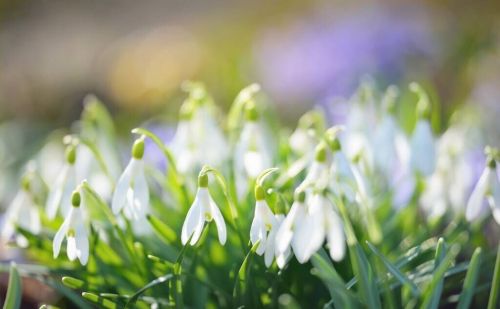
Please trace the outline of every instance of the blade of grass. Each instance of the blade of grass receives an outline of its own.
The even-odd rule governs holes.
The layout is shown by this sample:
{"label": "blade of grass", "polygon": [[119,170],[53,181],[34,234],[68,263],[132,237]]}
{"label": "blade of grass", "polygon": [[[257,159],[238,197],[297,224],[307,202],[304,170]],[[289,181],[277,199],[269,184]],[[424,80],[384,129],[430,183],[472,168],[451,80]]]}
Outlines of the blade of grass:
{"label": "blade of grass", "polygon": [[6,309],[16,309],[20,308],[21,304],[22,288],[21,279],[15,263],[12,263],[10,269],[8,288],[5,301],[3,308]]}
{"label": "blade of grass", "polygon": [[488,309],[495,309],[497,304],[499,292],[500,292],[500,242],[499,242],[496,260],[495,265],[494,272],[490,294],[488,302]]}
{"label": "blade of grass", "polygon": [[399,281],[404,285],[408,286],[411,289],[413,296],[418,297],[420,293],[420,292],[417,286],[405,275],[393,264],[376,249],[375,246],[370,243],[371,242],[366,241],[366,242],[368,246],[372,251],[382,262],[389,272]]}
{"label": "blade of grass", "polygon": [[481,248],[477,248],[474,252],[465,278],[462,293],[460,294],[459,301],[457,308],[460,309],[464,309],[469,308],[473,296],[475,292],[475,288],[478,280],[482,257],[482,252]]}

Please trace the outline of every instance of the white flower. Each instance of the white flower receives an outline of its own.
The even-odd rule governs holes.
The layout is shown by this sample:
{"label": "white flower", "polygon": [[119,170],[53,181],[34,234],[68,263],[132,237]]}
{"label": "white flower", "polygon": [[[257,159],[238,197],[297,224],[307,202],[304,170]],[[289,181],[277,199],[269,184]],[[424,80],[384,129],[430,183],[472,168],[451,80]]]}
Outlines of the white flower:
{"label": "white flower", "polygon": [[[271,262],[274,255],[274,239],[270,237],[276,234],[270,235],[271,231],[277,227],[278,223],[275,216],[264,199],[264,192],[260,192],[256,201],[254,216],[251,226],[250,233],[250,240],[252,244],[256,244],[259,240],[259,244],[256,251],[257,254],[260,255],[270,251],[272,247],[273,253],[266,253],[265,259],[267,264],[270,255],[271,257]],[[261,188],[255,190],[258,190],[264,190]]]}
{"label": "white flower", "polygon": [[196,142],[199,147],[200,163],[216,166],[220,166],[229,156],[229,146],[221,129],[218,125],[212,111],[207,104],[203,104],[195,110],[192,122],[193,124],[193,131],[195,132]]}
{"label": "white flower", "polygon": [[255,110],[251,110],[249,113],[250,115],[245,123],[238,142],[235,149],[234,166],[238,196],[241,198],[248,188],[248,179],[254,179],[265,169],[272,167],[272,153],[267,144],[264,132],[264,130],[258,121]]}
{"label": "white flower", "polygon": [[346,156],[341,149],[333,152],[332,165],[331,163],[330,172],[331,176],[330,187],[334,193],[338,196],[344,195],[350,202],[354,201],[356,197],[357,187],[357,181],[355,176],[353,172],[351,164]]}
{"label": "white flower", "polygon": [[71,201],[72,206],[63,223],[55,235],[53,242],[53,254],[54,258],[58,257],[63,240],[66,238],[67,244],[67,255],[70,261],[74,261],[77,257],[82,265],[87,265],[89,254],[89,244],[87,228],[85,221],[84,214],[80,206],[83,202],[79,192],[75,191],[72,196]]}
{"label": "white flower", "polygon": [[300,155],[304,155],[310,152],[314,149],[315,143],[317,142],[313,134],[310,129],[303,128],[299,126],[290,136],[289,141],[290,146],[292,150],[296,153]]}
{"label": "white flower", "polygon": [[476,220],[486,212],[486,208],[484,206],[484,200],[486,199],[490,207],[494,217],[498,224],[500,224],[500,183],[496,169],[496,163],[492,160],[485,169],[475,187],[469,199],[466,210],[465,216],[468,221],[472,221]]}
{"label": "white flower", "polygon": [[54,219],[60,206],[62,215],[66,217],[70,209],[70,202],[72,191],[76,186],[78,181],[75,168],[76,156],[76,145],[69,145],[66,150],[66,162],[55,182],[54,186],[49,193],[46,206],[46,214],[49,219]]}
{"label": "white flower", "polygon": [[132,158],[119,179],[115,189],[112,201],[112,211],[117,215],[124,207],[124,213],[127,218],[137,220],[144,219],[149,209],[149,191],[144,171],[144,163],[142,159],[144,152],[144,138],[140,137],[134,144],[132,152]]}
{"label": "white flower", "polygon": [[300,263],[304,263],[308,261],[313,254],[321,247],[326,237],[328,243],[330,256],[336,261],[342,260],[345,254],[345,236],[343,230],[343,223],[333,208],[333,204],[322,194],[315,194],[308,205],[307,209],[307,213],[303,220],[297,226],[292,243],[294,249],[294,253]]}
{"label": "white flower", "polygon": [[414,171],[419,173],[423,176],[430,176],[434,171],[436,162],[436,152],[434,139],[430,124],[426,119],[419,119],[418,121],[411,140],[411,154],[410,163]]}
{"label": "white flower", "polygon": [[197,162],[195,144],[194,138],[195,134],[192,128],[190,120],[184,119],[181,115],[181,119],[179,120],[176,132],[170,144],[170,147],[174,156],[176,159],[177,169],[182,173],[187,173],[194,170],[196,166]]}
{"label": "white flower", "polygon": [[329,179],[329,173],[327,153],[326,145],[323,143],[321,143],[316,147],[314,160],[311,164],[308,171],[306,176],[299,186],[297,187],[296,191],[311,191],[315,188],[324,189],[328,185]]}
{"label": "white flower", "polygon": [[448,203],[447,198],[447,194],[446,190],[445,181],[441,173],[434,173],[426,182],[425,190],[420,198],[420,202],[423,209],[429,218],[437,218],[442,216],[446,211]]}
{"label": "white flower", "polygon": [[301,192],[295,200],[290,209],[287,215],[281,223],[277,231],[275,239],[276,253],[276,258],[278,267],[283,268],[287,261],[290,254],[290,248],[292,247],[294,252],[297,250],[295,246],[295,242],[291,242],[296,235],[295,233],[297,227],[306,214],[306,210],[304,202],[305,200],[305,193]]}
{"label": "white flower", "polygon": [[[5,243],[9,241],[15,233],[15,229],[16,225],[36,235],[40,233],[41,226],[38,207],[35,203],[29,190],[29,185],[25,188],[23,183],[23,188],[19,190],[10,206],[6,211],[3,225],[0,236],[0,242]],[[16,242],[22,247],[27,246],[27,240],[19,234]]]}
{"label": "white flower", "polygon": [[181,237],[182,244],[185,245],[190,239],[190,244],[194,245],[198,242],[204,227],[205,222],[215,221],[218,234],[218,238],[221,245],[225,244],[227,236],[225,221],[218,207],[212,198],[208,189],[208,175],[199,175],[198,185],[199,185],[195,199],[188,212],[182,228]]}

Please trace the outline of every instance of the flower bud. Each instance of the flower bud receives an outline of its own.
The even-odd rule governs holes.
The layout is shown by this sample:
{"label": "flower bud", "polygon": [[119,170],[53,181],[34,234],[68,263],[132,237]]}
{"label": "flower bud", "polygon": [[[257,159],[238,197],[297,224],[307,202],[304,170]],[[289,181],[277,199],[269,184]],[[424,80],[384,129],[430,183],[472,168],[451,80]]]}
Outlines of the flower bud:
{"label": "flower bud", "polygon": [[208,186],[208,175],[205,173],[198,176],[198,186],[201,188],[207,188]]}
{"label": "flower bud", "polygon": [[66,149],[65,155],[67,163],[74,165],[76,161],[76,146],[77,145],[71,144],[67,146]]}
{"label": "flower bud", "polygon": [[80,207],[81,200],[81,196],[79,192],[75,190],[72,194],[71,198],[71,202],[73,207]]}
{"label": "flower bud", "polygon": [[296,201],[302,203],[304,203],[306,198],[306,194],[305,191],[301,190],[297,192],[295,192],[294,199]]}
{"label": "flower bud", "polygon": [[258,120],[259,116],[259,115],[254,102],[253,101],[249,101],[246,106],[245,111],[245,119],[248,121],[252,121],[254,122]]}
{"label": "flower bud", "polygon": [[145,147],[144,143],[144,139],[145,138],[141,137],[134,142],[132,149],[132,154],[133,158],[138,159],[142,159],[144,154],[144,147]]}
{"label": "flower bud", "polygon": [[266,199],[265,198],[265,192],[262,186],[258,185],[256,185],[255,188],[255,198],[257,201]]}

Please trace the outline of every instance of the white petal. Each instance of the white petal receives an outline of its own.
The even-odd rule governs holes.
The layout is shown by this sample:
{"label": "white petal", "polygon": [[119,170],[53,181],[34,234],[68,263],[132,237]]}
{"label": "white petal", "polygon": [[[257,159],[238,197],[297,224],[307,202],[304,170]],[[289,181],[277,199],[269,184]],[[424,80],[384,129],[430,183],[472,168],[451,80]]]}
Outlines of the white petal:
{"label": "white petal", "polygon": [[281,224],[277,232],[276,237],[276,248],[277,252],[282,253],[288,250],[290,246],[293,236],[293,230],[295,227],[297,220],[304,216],[305,212],[304,211],[304,207],[305,207],[302,203],[298,202],[294,202],[291,207],[289,212],[284,220]]}
{"label": "white petal", "polygon": [[77,253],[76,240],[74,236],[68,236],[67,239],[67,254],[68,258],[70,261],[74,261],[77,257]]}
{"label": "white petal", "polygon": [[68,169],[68,174],[65,182],[63,188],[60,205],[60,212],[64,217],[67,216],[71,208],[71,196],[77,185],[75,166],[71,165]]}
{"label": "white petal", "polygon": [[134,179],[134,206],[139,217],[144,217],[148,211],[149,207],[149,191],[147,182],[144,173],[143,167],[143,163],[139,162],[140,166],[139,166]]}
{"label": "white petal", "polygon": [[215,203],[210,196],[210,199],[211,213],[215,222],[217,228],[219,241],[222,245],[224,245],[227,237],[226,226],[224,219],[218,207]]}
{"label": "white petal", "polygon": [[53,255],[55,259],[59,254],[62,243],[67,232],[69,227],[69,218],[67,218],[56,233],[54,238],[53,241]]}
{"label": "white petal", "polygon": [[344,258],[346,248],[344,232],[343,231],[343,225],[340,219],[336,213],[332,210],[326,211],[328,225],[328,229],[327,238],[329,247],[329,251],[331,258],[335,261],[340,261]]}
{"label": "white petal", "polygon": [[428,121],[424,120],[418,120],[411,142],[411,165],[415,171],[419,172],[424,176],[430,176],[433,172],[435,168],[435,160],[436,152],[434,139],[431,127]]}
{"label": "white petal", "polygon": [[316,212],[306,216],[302,222],[297,227],[293,240],[294,253],[300,263],[304,263],[308,261],[311,256],[320,248],[323,243],[325,236],[325,227],[323,222],[324,220],[322,212]]}
{"label": "white petal", "polygon": [[244,164],[247,175],[251,178],[256,178],[265,168],[264,164],[265,165],[264,161],[263,154],[258,151],[247,151],[244,155]]}
{"label": "white petal", "polygon": [[198,220],[195,227],[192,238],[191,239],[190,244],[193,246],[197,243],[203,231],[205,221],[203,215],[203,214],[200,210]]}
{"label": "white petal", "polygon": [[83,223],[81,223],[75,230],[76,236],[75,234],[76,237],[75,242],[76,240],[77,255],[82,265],[86,265],[88,261],[89,253],[89,243],[86,229]]}
{"label": "white petal", "polygon": [[118,214],[121,210],[125,204],[127,199],[127,193],[129,189],[133,175],[134,169],[135,171],[136,160],[132,158],[129,163],[120,177],[118,181],[113,195],[112,204],[112,209],[113,213]]}
{"label": "white petal", "polygon": [[492,212],[494,218],[496,222],[500,225],[500,183],[498,177],[494,172],[492,177],[491,184],[490,192],[491,190],[491,195],[489,198],[489,202]]}
{"label": "white petal", "polygon": [[483,211],[484,201],[490,185],[492,175],[492,171],[490,168],[486,168],[482,174],[475,187],[468,201],[465,216],[468,221],[473,221],[479,218]]}
{"label": "white petal", "polygon": [[19,218],[19,214],[22,207],[23,203],[25,203],[26,197],[26,193],[23,191],[19,191],[16,195],[14,199],[4,215],[3,227],[0,235],[1,239],[4,243],[8,242],[15,232],[15,225]]}
{"label": "white petal", "polygon": [[65,183],[68,175],[69,167],[68,165],[64,165],[64,166],[55,183],[55,186],[50,190],[49,195],[47,199],[46,210],[47,217],[50,219],[54,219],[57,213],[57,210],[61,202],[62,197]]}
{"label": "white petal", "polygon": [[276,232],[274,230],[269,234],[269,238],[267,242],[266,243],[264,258],[266,267],[270,267],[273,261],[275,254],[275,245],[274,247],[275,241],[275,236]]}
{"label": "white petal", "polygon": [[186,216],[185,220],[183,224],[181,235],[181,241],[183,245],[185,245],[194,232],[197,226],[199,219],[201,215],[201,208],[199,204],[199,203],[198,193]]}

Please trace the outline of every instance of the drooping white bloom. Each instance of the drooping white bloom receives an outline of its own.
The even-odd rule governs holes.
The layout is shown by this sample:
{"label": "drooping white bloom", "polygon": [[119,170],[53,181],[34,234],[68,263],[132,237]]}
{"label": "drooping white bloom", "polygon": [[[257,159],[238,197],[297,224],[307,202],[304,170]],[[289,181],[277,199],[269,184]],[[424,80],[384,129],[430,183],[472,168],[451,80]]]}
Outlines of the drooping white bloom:
{"label": "drooping white bloom", "polygon": [[330,186],[334,193],[338,196],[344,195],[349,201],[354,201],[356,197],[357,187],[357,182],[354,174],[352,168],[352,166],[345,154],[340,149],[333,152],[332,159],[332,163],[330,169],[331,178],[330,181]]}
{"label": "drooping white bloom", "polygon": [[430,123],[425,119],[419,119],[411,139],[411,156],[410,160],[413,171],[420,173],[423,176],[430,176],[434,171],[436,163],[436,152],[434,139]]}
{"label": "drooping white bloom", "polygon": [[[23,187],[19,190],[10,206],[6,211],[3,226],[0,235],[0,242],[5,243],[9,241],[15,234],[15,227],[16,225],[36,235],[40,233],[41,227],[39,212],[38,207],[34,201],[29,186],[29,179],[24,179]],[[16,239],[19,246],[24,247],[28,245],[26,239],[19,234]]]}
{"label": "drooping white bloom", "polygon": [[500,181],[497,174],[495,161],[491,160],[483,172],[470,197],[467,206],[465,216],[468,221],[474,221],[481,217],[487,210],[484,201],[487,200],[493,214],[494,218],[499,225],[500,223]]}
{"label": "drooping white bloom", "polygon": [[89,254],[89,244],[87,227],[85,223],[84,213],[82,210],[83,202],[79,191],[74,191],[71,198],[71,208],[63,223],[55,235],[53,242],[53,254],[54,258],[58,257],[63,240],[66,238],[67,248],[67,255],[69,260],[73,261],[78,258],[82,265],[87,265]]}
{"label": "drooping white bloom", "polygon": [[297,249],[295,246],[295,242],[292,241],[294,237],[297,237],[295,232],[296,232],[297,227],[301,222],[306,214],[305,197],[305,192],[300,192],[297,196],[288,213],[284,219],[281,223],[275,237],[276,255],[276,260],[279,268],[283,268],[287,261],[290,254],[291,247],[294,253]]}
{"label": "drooping white bloom", "polygon": [[306,176],[302,182],[297,188],[297,191],[311,191],[315,188],[325,189],[328,184],[329,180],[329,169],[328,162],[326,145],[324,143],[320,143],[316,148],[315,153],[315,159],[311,164],[309,168]]}
{"label": "drooping white bloom", "polygon": [[317,142],[310,130],[301,127],[297,127],[294,132],[290,136],[289,141],[291,149],[296,153],[300,155],[304,155],[314,149],[315,142]]}
{"label": "drooping white bloom", "polygon": [[144,138],[142,137],[135,141],[132,151],[132,158],[118,181],[113,195],[112,204],[112,211],[117,215],[123,208],[125,216],[129,219],[138,220],[144,219],[149,209],[149,191],[144,170],[144,163],[142,159],[144,154]]}
{"label": "drooping white bloom", "polygon": [[181,108],[180,114],[180,118],[176,132],[170,144],[172,151],[177,162],[177,167],[180,172],[185,173],[193,172],[204,164],[220,167],[229,155],[229,146],[224,135],[215,118],[215,108],[213,108],[213,102],[201,85],[193,83],[188,89],[190,92],[189,96]]}
{"label": "drooping white bloom", "polygon": [[241,198],[248,188],[248,179],[254,179],[263,171],[268,168],[272,167],[272,153],[267,144],[264,130],[258,120],[258,116],[254,106],[247,110],[246,120],[244,125],[238,142],[235,149],[234,164],[238,196]]}
{"label": "drooping white bloom", "polygon": [[67,147],[66,152],[66,161],[61,171],[49,193],[46,206],[46,214],[49,219],[53,219],[57,214],[59,208],[60,208],[61,214],[66,217],[70,209],[70,202],[72,191],[76,186],[78,181],[75,167],[77,146],[72,144]]}
{"label": "drooping white bloom", "polygon": [[227,235],[225,222],[219,208],[211,197],[208,187],[208,175],[204,174],[199,176],[198,183],[198,190],[194,200],[188,212],[182,227],[181,238],[182,244],[184,245],[189,241],[191,245],[195,245],[198,241],[204,228],[205,222],[209,223],[213,220],[217,226],[218,238],[221,245],[224,245],[226,241]]}
{"label": "drooping white bloom", "polygon": [[174,156],[176,159],[177,169],[182,173],[187,173],[194,170],[197,164],[197,157],[196,144],[194,140],[194,136],[195,136],[190,120],[187,120],[181,117],[178,123],[176,132],[170,144],[170,147]]}
{"label": "drooping white bloom", "polygon": [[442,216],[446,211],[448,203],[447,197],[446,186],[444,182],[444,177],[439,173],[435,173],[427,179],[426,184],[425,190],[420,198],[420,203],[423,209],[429,218],[437,218]]}
{"label": "drooping white bloom", "polygon": [[336,261],[342,260],[346,250],[345,237],[343,229],[343,224],[340,218],[333,208],[334,206],[323,194],[317,193],[313,197],[307,207],[307,213],[303,220],[299,223],[293,237],[292,244],[296,258],[301,263],[307,262],[313,254],[319,250],[326,238],[328,244],[330,256]]}
{"label": "drooping white bloom", "polygon": [[[274,245],[275,240],[274,238],[278,224],[278,221],[265,200],[264,197],[263,189],[260,187],[256,189],[256,202],[253,221],[252,222],[250,232],[250,240],[253,245],[259,242],[256,252],[259,256],[266,252],[266,266],[268,259],[274,258]],[[270,235],[273,230],[274,234]],[[272,254],[270,253],[272,248]]]}

